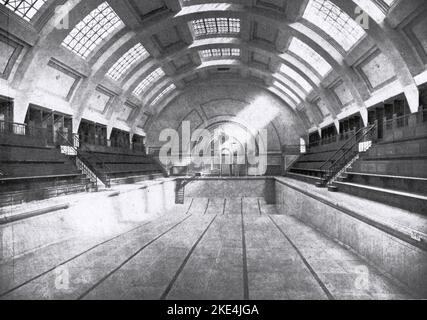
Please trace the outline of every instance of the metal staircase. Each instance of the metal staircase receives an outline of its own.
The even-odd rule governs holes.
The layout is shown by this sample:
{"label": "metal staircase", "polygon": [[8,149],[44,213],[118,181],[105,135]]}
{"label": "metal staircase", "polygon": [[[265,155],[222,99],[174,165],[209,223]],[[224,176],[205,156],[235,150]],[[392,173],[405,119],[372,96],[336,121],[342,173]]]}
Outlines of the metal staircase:
{"label": "metal staircase", "polygon": [[330,191],[336,191],[332,184],[337,178],[357,160],[362,152],[366,152],[378,138],[377,121],[375,123],[367,127],[361,129],[350,139],[319,168],[322,169],[326,172],[321,182],[316,183],[316,187],[327,187],[328,185]]}
{"label": "metal staircase", "polygon": [[[90,162],[86,157],[81,154],[81,150],[86,148],[86,151],[90,151],[88,148],[81,145],[78,136],[74,136],[74,140],[72,143],[61,131],[57,131],[58,135],[66,146],[62,152],[67,155],[75,158],[75,162],[78,169],[82,171],[92,183],[94,187],[97,191],[101,188],[111,188],[111,182],[108,174],[100,172],[93,167]],[[108,167],[105,164],[100,158],[95,155],[91,155],[95,160],[96,162],[101,163],[101,167],[106,171],[109,171]]]}
{"label": "metal staircase", "polygon": [[194,181],[197,180],[198,177],[200,177],[200,174],[196,174],[191,177],[186,179],[177,179],[176,181],[175,194],[175,203],[178,204],[184,204],[185,196],[185,186]]}
{"label": "metal staircase", "polygon": [[178,204],[184,204],[185,192],[185,187],[183,186],[178,186],[178,184],[177,183],[177,188],[175,194],[175,203]]}
{"label": "metal staircase", "polygon": [[332,184],[340,178],[360,157],[360,154],[357,154],[353,159],[352,158],[348,164],[347,164],[328,182],[327,186],[329,191],[335,192],[339,191],[337,190],[339,189]]}

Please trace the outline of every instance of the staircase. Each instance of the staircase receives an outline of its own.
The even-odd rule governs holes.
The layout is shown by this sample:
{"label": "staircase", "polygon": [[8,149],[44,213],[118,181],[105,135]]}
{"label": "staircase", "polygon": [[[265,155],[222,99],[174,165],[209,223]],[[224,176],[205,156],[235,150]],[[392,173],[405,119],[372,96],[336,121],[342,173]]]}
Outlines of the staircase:
{"label": "staircase", "polygon": [[342,175],[353,163],[359,159],[360,154],[369,150],[374,142],[376,141],[378,136],[377,131],[377,123],[361,129],[329,159],[320,167],[320,171],[326,169],[326,173],[322,178],[322,180],[316,183],[316,186],[320,188],[327,187],[331,191],[337,191],[336,187],[332,183]]}
{"label": "staircase", "polygon": [[360,154],[357,154],[351,161],[330,180],[327,185],[329,191],[334,192],[338,192],[338,188],[334,185],[334,182],[338,180],[341,181],[342,177],[342,176],[360,157]]}
{"label": "staircase", "polygon": [[177,182],[177,188],[175,194],[175,203],[178,204],[184,204],[185,192],[185,186],[179,186]]}
{"label": "staircase", "polygon": [[[427,211],[427,152],[427,123],[420,114],[411,114],[400,118],[394,118],[391,123],[384,124],[384,128],[388,127],[393,128],[383,135],[383,138],[374,145],[365,153],[360,153],[360,158],[338,175],[336,179],[330,182],[332,189],[366,199],[382,203],[408,211],[425,215]],[[366,150],[371,146],[367,145]]]}
{"label": "staircase", "polygon": [[[99,191],[100,188],[111,188],[111,182],[109,176],[105,174],[98,172],[91,166],[90,161],[83,156],[80,151],[81,145],[78,136],[74,136],[74,142],[69,141],[61,131],[57,131],[58,136],[60,137],[62,142],[67,145],[61,151],[65,154],[74,158],[76,163],[77,168],[91,181],[92,186],[89,191]],[[94,156],[98,162],[102,163],[102,167],[106,168],[104,162],[94,155]]]}
{"label": "staircase", "polygon": [[175,203],[178,204],[184,204],[185,196],[185,186],[197,179],[199,176],[200,178],[200,174],[198,173],[191,177],[186,179],[177,179],[176,181],[175,194]]}
{"label": "staircase", "polygon": [[80,158],[76,156],[75,159],[77,168],[88,178],[91,183],[91,187],[88,187],[88,191],[92,192],[96,192],[99,191],[99,187],[103,184],[102,183],[97,177],[84,163]]}

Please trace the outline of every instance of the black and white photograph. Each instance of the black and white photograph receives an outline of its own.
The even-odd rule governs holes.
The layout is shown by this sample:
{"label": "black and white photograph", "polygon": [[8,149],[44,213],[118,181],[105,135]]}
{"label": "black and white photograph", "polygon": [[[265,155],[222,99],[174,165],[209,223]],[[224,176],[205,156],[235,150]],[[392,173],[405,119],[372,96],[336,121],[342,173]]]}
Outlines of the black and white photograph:
{"label": "black and white photograph", "polygon": [[427,0],[0,0],[0,306],[6,302],[84,300],[151,302],[157,314],[165,319],[222,318],[267,318],[264,303],[336,301],[427,301]]}

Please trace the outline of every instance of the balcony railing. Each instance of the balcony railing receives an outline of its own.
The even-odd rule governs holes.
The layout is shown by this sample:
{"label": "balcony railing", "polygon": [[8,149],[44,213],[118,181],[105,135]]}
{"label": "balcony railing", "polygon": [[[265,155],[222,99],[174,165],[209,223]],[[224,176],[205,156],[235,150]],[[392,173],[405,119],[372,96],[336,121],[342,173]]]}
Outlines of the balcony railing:
{"label": "balcony railing", "polygon": [[427,122],[427,109],[423,109],[416,113],[407,114],[402,116],[397,116],[395,113],[392,118],[393,119],[388,119],[384,118],[383,123],[383,128],[384,132],[393,130],[399,128],[407,127],[411,126],[420,125]]}
{"label": "balcony railing", "polygon": [[79,138],[81,143],[83,144],[94,145],[103,146],[107,146],[109,145],[109,141],[106,138],[102,136],[98,136],[88,135],[79,134]]}
{"label": "balcony railing", "polygon": [[341,141],[345,141],[349,139],[354,136],[357,130],[353,129],[342,133],[341,134],[323,138],[323,139],[317,141],[311,142],[308,146],[308,148],[314,147],[331,144],[334,143]]}
{"label": "balcony railing", "polygon": [[17,123],[4,121],[0,120],[0,135],[7,136],[28,136],[36,138],[43,143],[53,143],[53,134],[49,129],[40,127],[30,126],[26,124]]}

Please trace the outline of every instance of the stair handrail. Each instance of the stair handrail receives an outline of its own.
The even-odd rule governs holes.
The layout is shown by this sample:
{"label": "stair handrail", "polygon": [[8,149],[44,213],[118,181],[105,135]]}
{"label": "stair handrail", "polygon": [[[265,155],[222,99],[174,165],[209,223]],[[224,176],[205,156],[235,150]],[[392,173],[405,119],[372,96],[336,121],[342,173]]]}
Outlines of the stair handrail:
{"label": "stair handrail", "polygon": [[359,133],[367,127],[362,127],[352,136],[346,141],[344,145],[343,145],[327,160],[323,163],[319,169],[320,170],[329,163],[330,163],[333,158],[340,152],[344,150],[347,145],[354,139],[352,138],[356,138]]}
{"label": "stair handrail", "polygon": [[175,196],[177,196],[180,191],[185,189],[186,184],[187,185],[198,178],[199,176],[200,175],[196,174],[194,175],[188,179],[185,178],[183,179],[178,178],[177,181],[178,179],[175,189]]}
{"label": "stair handrail", "polygon": [[[290,164],[289,163],[287,170],[286,167],[284,168],[285,170],[284,169],[285,173],[284,171],[285,174],[290,171],[297,162],[301,159],[302,155],[303,154],[298,155],[296,159],[292,160]],[[285,166],[287,165],[283,165]]]}
{"label": "stair handrail", "polygon": [[[104,184],[107,188],[111,188],[111,182],[109,176],[107,175],[109,174],[97,172],[99,171],[93,167],[88,159],[79,152],[82,148],[86,148],[86,151],[91,152],[91,150],[80,143],[79,137],[77,136],[73,136],[74,140],[76,141],[80,148],[77,148],[74,143],[69,140],[69,138],[64,136],[62,132],[59,129],[57,132],[62,139],[68,144],[68,147],[71,147],[74,151],[80,160],[92,171],[96,174],[97,178],[99,178]],[[101,163],[102,168],[106,169],[108,173],[110,171],[111,171],[105,163],[104,161],[94,154],[91,153],[91,156],[94,157],[97,162]]]}
{"label": "stair handrail", "polygon": [[335,174],[339,172],[340,171],[333,170],[336,165],[343,159],[348,155],[350,151],[354,149],[355,146],[359,146],[360,142],[366,138],[373,130],[377,128],[377,122],[375,122],[375,123],[367,127],[362,128],[366,130],[352,145],[342,156],[335,161],[333,163],[329,169],[328,168],[329,177],[333,177]]}
{"label": "stair handrail", "polygon": [[199,174],[195,174],[189,178],[178,178],[177,180],[181,181],[180,182],[177,186],[176,191],[178,191],[183,188],[190,183],[196,180],[196,179],[201,176]]}
{"label": "stair handrail", "polygon": [[190,183],[196,180],[197,180],[198,176],[199,178],[200,176],[199,174],[195,174],[189,178],[185,178],[183,179],[182,180],[180,187],[184,187]]}

